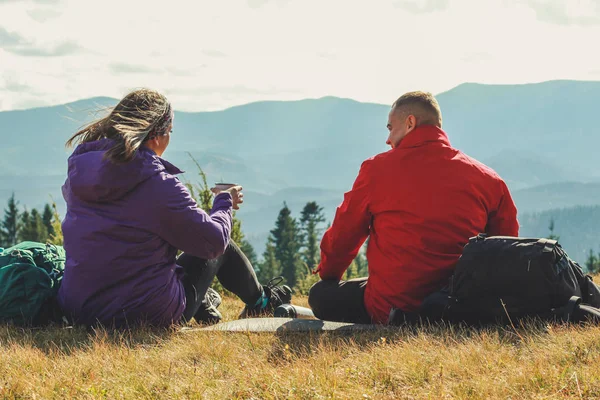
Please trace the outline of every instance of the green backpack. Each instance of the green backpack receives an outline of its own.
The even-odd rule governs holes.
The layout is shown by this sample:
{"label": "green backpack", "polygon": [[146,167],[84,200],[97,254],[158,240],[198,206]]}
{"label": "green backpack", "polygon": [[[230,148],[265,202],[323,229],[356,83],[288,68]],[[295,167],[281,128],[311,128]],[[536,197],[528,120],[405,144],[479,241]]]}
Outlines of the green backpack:
{"label": "green backpack", "polygon": [[0,322],[11,322],[18,325],[34,325],[48,322],[56,317],[57,311],[55,300],[64,270],[65,262],[65,250],[60,246],[26,241],[6,249],[0,248]]}

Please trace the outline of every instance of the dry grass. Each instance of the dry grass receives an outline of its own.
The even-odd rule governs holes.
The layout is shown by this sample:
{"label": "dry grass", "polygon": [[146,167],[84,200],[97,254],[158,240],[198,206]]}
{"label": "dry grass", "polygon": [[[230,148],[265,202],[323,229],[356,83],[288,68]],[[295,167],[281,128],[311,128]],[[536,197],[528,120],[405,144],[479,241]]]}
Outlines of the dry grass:
{"label": "dry grass", "polygon": [[[198,399],[232,398],[249,399],[319,398],[380,399],[426,398],[437,399],[508,399],[600,398],[600,327],[530,326],[519,330],[518,334],[504,329],[493,329],[481,331],[439,327],[365,332],[355,335],[326,333],[320,334],[257,334],[210,332],[180,333],[174,330],[144,330],[117,333],[89,332],[79,329],[29,330],[7,327],[0,327],[0,398],[44,399],[48,398],[169,399],[183,398]],[[226,319],[234,319],[242,305],[234,299],[225,299],[223,307]]]}

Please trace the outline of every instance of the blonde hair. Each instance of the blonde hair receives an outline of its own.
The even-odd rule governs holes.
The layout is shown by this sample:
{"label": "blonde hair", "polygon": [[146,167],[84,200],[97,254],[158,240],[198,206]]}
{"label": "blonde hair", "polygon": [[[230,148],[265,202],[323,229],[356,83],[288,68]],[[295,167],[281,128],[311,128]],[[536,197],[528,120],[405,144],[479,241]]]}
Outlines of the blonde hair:
{"label": "blonde hair", "polygon": [[165,96],[151,89],[138,89],[126,95],[110,112],[107,116],[86,126],[73,135],[66,143],[66,147],[107,138],[114,140],[114,144],[106,153],[104,157],[116,163],[124,163],[132,160],[136,152],[145,140],[153,131],[157,124],[170,110],[170,105]]}
{"label": "blonde hair", "polygon": [[406,93],[397,99],[392,106],[393,112],[401,112],[408,115],[411,114],[415,116],[417,120],[417,126],[422,125],[434,125],[440,128],[442,127],[442,114],[438,103],[434,96],[430,92],[415,91]]}

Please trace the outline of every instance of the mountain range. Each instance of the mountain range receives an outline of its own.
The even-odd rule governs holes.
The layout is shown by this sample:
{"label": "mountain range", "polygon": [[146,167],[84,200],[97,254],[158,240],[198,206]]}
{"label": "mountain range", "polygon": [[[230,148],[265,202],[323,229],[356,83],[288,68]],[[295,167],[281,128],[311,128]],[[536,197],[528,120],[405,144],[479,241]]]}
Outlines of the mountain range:
{"label": "mountain range", "polygon": [[[390,105],[363,103],[348,99],[326,97],[318,99],[259,102],[213,112],[176,112],[171,144],[164,157],[187,171],[183,178],[194,183],[198,178],[192,156],[200,164],[211,181],[236,181],[245,187],[246,201],[239,213],[244,228],[259,252],[280,208],[285,200],[296,215],[307,201],[315,200],[325,207],[326,217],[330,220],[345,191],[349,189],[363,160],[386,150],[386,123]],[[443,127],[454,146],[494,168],[509,183],[521,216],[568,207],[600,204],[600,169],[596,167],[596,155],[600,142],[594,110],[600,102],[600,82],[568,81],[550,81],[536,84],[514,85],[490,85],[466,83],[436,96],[443,112]],[[2,140],[0,151],[0,202],[5,203],[13,190],[23,206],[38,207],[53,197],[64,212],[60,186],[64,180],[69,151],[63,144],[78,128],[101,115],[93,112],[117,104],[115,99],[99,97],[51,107],[0,112],[0,129]]]}

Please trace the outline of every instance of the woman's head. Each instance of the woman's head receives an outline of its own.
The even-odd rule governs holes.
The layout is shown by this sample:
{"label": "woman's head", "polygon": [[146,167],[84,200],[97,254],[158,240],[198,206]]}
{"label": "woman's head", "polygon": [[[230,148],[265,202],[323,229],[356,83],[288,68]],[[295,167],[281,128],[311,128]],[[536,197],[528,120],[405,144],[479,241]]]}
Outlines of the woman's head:
{"label": "woman's head", "polygon": [[160,156],[168,146],[173,122],[173,109],[165,96],[153,90],[147,89],[138,89],[125,96],[112,110],[109,115],[85,127],[71,137],[67,142],[67,146],[79,143],[84,143],[105,138],[112,139],[114,143],[113,147],[107,151],[106,157],[116,163],[131,161],[139,147],[143,145],[153,150]]}

